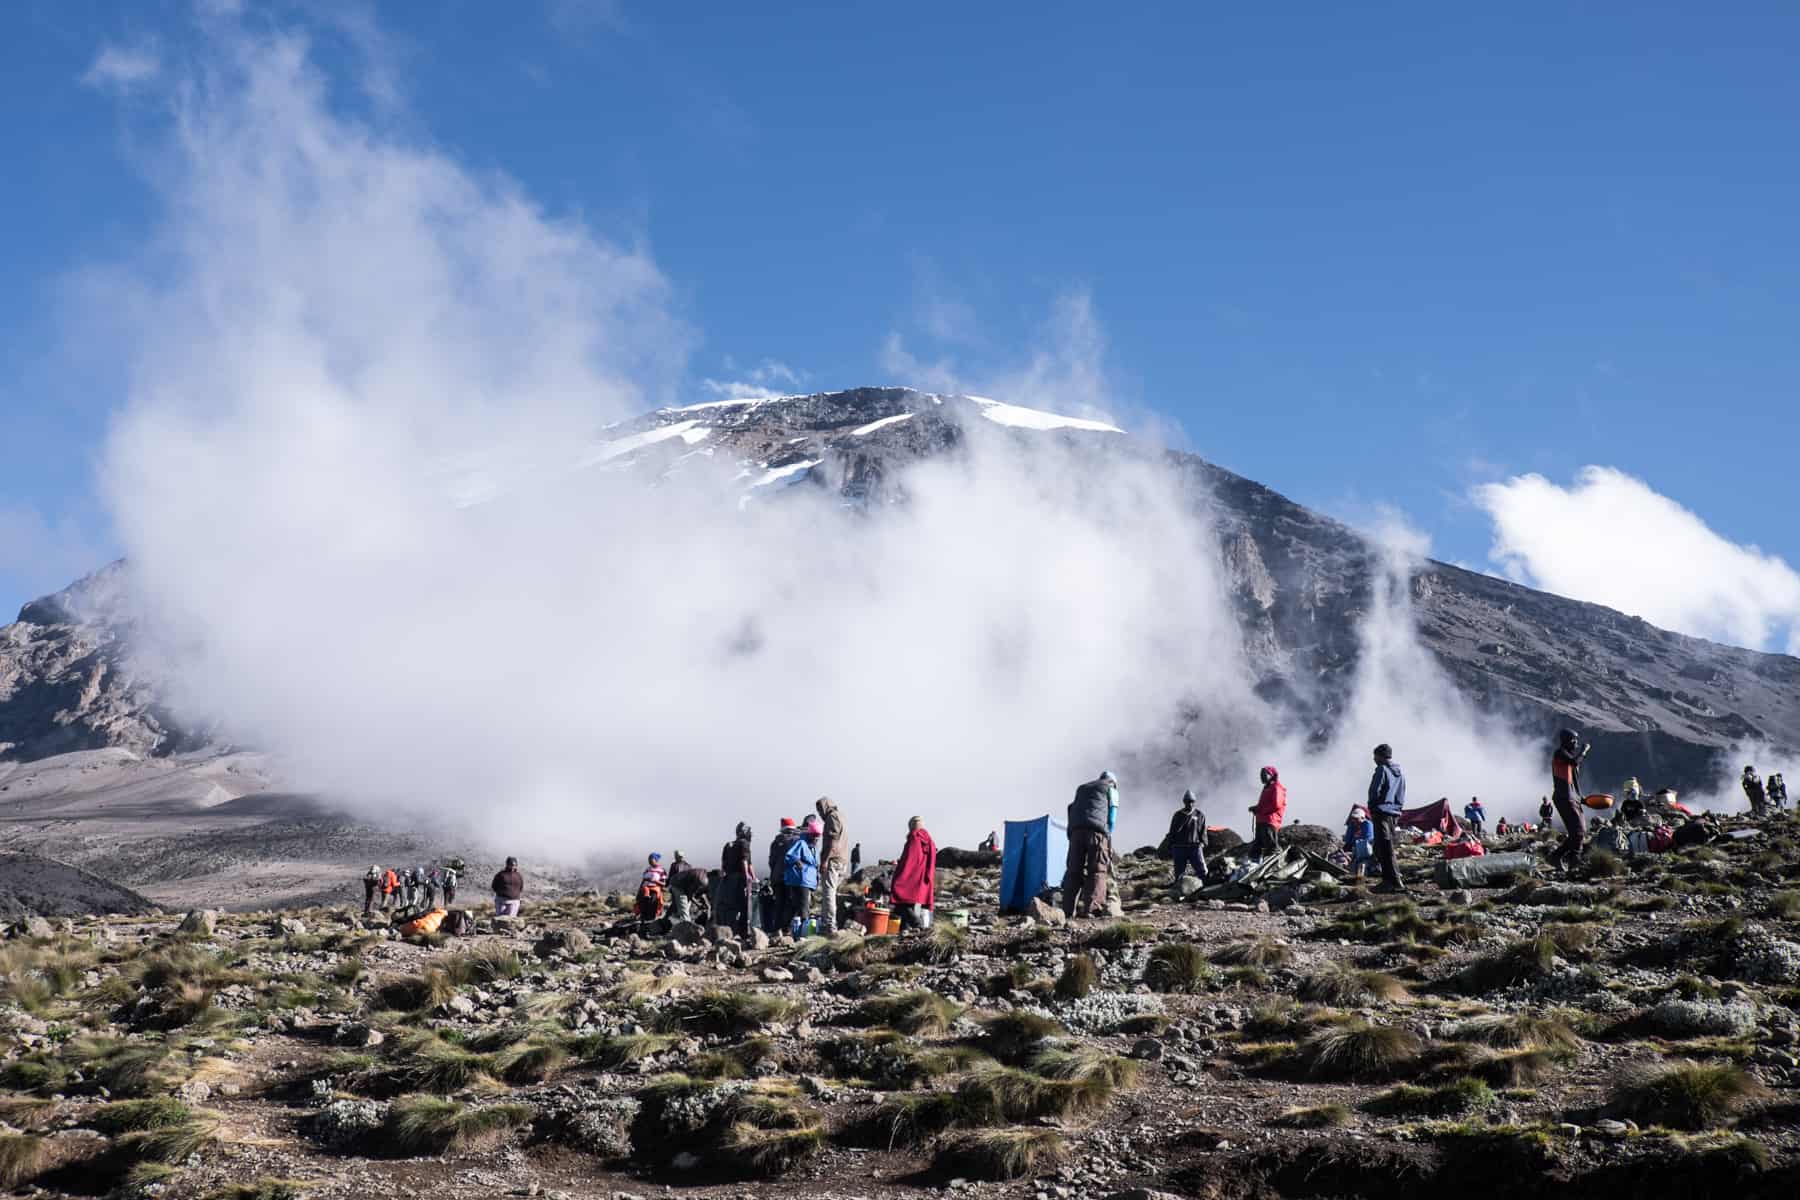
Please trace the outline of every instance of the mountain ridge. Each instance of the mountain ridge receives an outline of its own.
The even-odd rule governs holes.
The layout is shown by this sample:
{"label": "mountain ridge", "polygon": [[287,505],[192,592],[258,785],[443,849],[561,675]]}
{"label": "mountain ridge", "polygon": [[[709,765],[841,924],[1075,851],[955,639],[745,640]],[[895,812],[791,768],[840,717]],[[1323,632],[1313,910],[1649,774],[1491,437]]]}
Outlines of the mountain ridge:
{"label": "mountain ridge", "polygon": [[[1089,417],[1066,417],[981,398],[893,388],[863,388],[786,397],[726,400],[658,410],[610,428],[580,459],[585,465],[676,473],[691,459],[727,455],[741,465],[742,503],[762,503],[793,487],[826,488],[851,505],[875,507],[906,502],[905,470],[917,461],[960,452],[972,429],[1018,438],[1058,437],[1088,455],[1141,454],[1167,462],[1219,539],[1221,563],[1259,690],[1320,742],[1330,737],[1362,655],[1358,631],[1382,568],[1381,550],[1350,527],[1194,454],[1151,446]],[[1690,789],[1719,782],[1718,754],[1733,745],[1765,745],[1791,751],[1800,739],[1800,659],[1726,646],[1656,628],[1639,618],[1440,562],[1426,561],[1411,572],[1412,617],[1421,640],[1465,695],[1529,733],[1575,723],[1594,735],[1597,777],[1644,773],[1646,782]],[[206,746],[214,735],[163,707],[156,683],[132,663],[128,568],[116,563],[64,591],[26,604],[15,623],[0,630],[0,757],[31,758],[109,745],[161,755]]]}

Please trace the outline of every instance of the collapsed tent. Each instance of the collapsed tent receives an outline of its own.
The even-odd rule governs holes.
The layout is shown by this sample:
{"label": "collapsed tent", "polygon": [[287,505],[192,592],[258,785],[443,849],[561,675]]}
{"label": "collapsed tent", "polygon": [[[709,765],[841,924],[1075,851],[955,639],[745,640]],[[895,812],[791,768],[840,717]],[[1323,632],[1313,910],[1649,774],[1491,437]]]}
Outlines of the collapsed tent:
{"label": "collapsed tent", "polygon": [[1435,831],[1452,838],[1461,836],[1463,829],[1452,813],[1447,798],[1418,808],[1403,810],[1397,819],[1397,826]]}
{"label": "collapsed tent", "polygon": [[1005,822],[999,901],[1001,912],[1022,912],[1048,887],[1060,883],[1067,859],[1068,847],[1066,828],[1046,815],[1034,819]]}
{"label": "collapsed tent", "polygon": [[1321,856],[1297,847],[1284,846],[1260,860],[1222,856],[1218,869],[1224,872],[1223,876],[1194,893],[1200,899],[1239,899],[1258,895],[1288,884],[1296,884],[1326,876],[1343,879],[1349,872]]}

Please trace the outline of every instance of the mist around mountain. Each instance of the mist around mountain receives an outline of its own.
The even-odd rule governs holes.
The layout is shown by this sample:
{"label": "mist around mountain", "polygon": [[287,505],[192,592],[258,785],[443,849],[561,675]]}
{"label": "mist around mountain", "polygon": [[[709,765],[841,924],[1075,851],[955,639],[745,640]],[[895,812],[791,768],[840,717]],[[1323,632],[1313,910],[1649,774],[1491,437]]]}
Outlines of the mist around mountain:
{"label": "mist around mountain", "polygon": [[[934,777],[962,780],[969,840],[1006,816],[1060,806],[1066,787],[1109,763],[1123,767],[1135,820],[1154,825],[1166,793],[1198,783],[1229,821],[1262,760],[1279,762],[1300,813],[1329,823],[1359,791],[1374,741],[1394,743],[1421,796],[1482,794],[1502,812],[1534,809],[1550,736],[1570,724],[1595,741],[1588,779],[1609,790],[1625,775],[1731,803],[1737,763],[1793,753],[1800,734],[1800,661],[1672,634],[1625,615],[1411,555],[1194,456],[1143,443],[1106,423],[972,397],[883,388],[668,408],[607,429],[555,460],[464,460],[432,480],[449,523],[426,530],[446,555],[480,555],[552,506],[592,505],[592,544],[568,543],[561,562],[524,563],[503,607],[481,584],[428,597],[376,572],[361,586],[347,561],[246,563],[244,596],[189,588],[166,563],[114,565],[26,608],[0,635],[0,757],[22,762],[110,747],[152,759],[251,746],[273,750],[295,777],[282,786],[329,795],[349,812],[386,818],[448,811],[483,835],[590,846],[631,829],[650,835],[673,818],[636,798],[655,791],[694,796],[695,813],[728,829],[734,814],[833,790],[897,812]],[[287,596],[320,572],[336,576],[329,616],[297,608]],[[281,629],[256,596],[282,596]],[[741,770],[748,795],[717,800]],[[759,694],[797,719],[752,710]],[[760,786],[758,771],[777,762],[778,786]]]}

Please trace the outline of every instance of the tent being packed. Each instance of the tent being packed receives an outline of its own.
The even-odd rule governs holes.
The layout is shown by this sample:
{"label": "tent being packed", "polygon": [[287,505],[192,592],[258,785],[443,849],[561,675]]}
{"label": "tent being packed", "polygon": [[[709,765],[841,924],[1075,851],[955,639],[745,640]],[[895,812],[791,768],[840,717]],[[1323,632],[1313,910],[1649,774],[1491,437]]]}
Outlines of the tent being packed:
{"label": "tent being packed", "polygon": [[999,902],[1001,912],[1021,912],[1048,887],[1060,884],[1068,853],[1067,829],[1046,815],[1035,819],[1005,822]]}

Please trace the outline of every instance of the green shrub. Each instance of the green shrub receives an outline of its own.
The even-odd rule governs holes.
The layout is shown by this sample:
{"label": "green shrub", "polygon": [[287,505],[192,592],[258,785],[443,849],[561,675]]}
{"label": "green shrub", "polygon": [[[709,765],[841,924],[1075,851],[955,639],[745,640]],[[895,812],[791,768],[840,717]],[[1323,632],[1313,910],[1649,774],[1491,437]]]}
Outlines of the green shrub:
{"label": "green shrub", "polygon": [[1484,1111],[1496,1104],[1496,1097],[1487,1082],[1471,1077],[1463,1077],[1432,1087],[1404,1084],[1370,1099],[1363,1105],[1368,1111],[1384,1115],[1448,1118]]}

